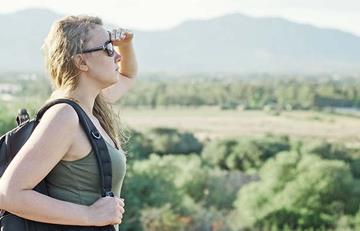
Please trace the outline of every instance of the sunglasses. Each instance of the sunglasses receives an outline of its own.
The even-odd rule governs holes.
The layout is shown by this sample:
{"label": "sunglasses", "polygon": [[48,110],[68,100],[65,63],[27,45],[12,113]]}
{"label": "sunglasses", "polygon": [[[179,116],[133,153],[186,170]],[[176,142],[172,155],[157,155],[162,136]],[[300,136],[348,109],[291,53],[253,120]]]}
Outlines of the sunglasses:
{"label": "sunglasses", "polygon": [[[102,46],[101,46],[89,49],[83,50],[82,53],[88,53],[102,50],[105,51],[106,51],[107,55],[111,57],[114,55],[115,51],[114,52],[114,47],[111,40],[106,41]],[[111,37],[111,36],[110,32],[108,32],[110,37]]]}

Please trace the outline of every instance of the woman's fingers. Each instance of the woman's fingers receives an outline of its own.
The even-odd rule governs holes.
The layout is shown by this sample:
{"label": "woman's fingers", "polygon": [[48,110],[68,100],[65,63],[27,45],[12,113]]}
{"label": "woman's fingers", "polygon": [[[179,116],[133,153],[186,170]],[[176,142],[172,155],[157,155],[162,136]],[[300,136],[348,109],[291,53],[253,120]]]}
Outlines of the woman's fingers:
{"label": "woman's fingers", "polygon": [[113,29],[111,32],[111,40],[123,40],[129,36],[130,37],[132,37],[133,33],[129,30],[124,28],[116,28],[118,29]]}
{"label": "woman's fingers", "polygon": [[134,34],[130,30],[122,28],[117,28],[119,29],[113,29],[111,32],[111,40],[114,46],[127,46],[130,44],[134,37]]}
{"label": "woman's fingers", "polygon": [[124,207],[125,206],[124,199],[117,196],[113,197],[116,199],[121,207]]}

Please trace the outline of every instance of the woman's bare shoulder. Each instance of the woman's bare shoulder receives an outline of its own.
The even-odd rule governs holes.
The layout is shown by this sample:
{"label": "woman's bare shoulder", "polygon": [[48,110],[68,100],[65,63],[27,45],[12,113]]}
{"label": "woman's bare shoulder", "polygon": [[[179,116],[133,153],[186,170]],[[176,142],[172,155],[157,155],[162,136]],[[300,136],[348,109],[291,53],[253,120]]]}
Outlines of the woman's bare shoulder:
{"label": "woman's bare shoulder", "polygon": [[76,129],[79,129],[79,120],[76,112],[70,105],[64,104],[57,104],[47,110],[29,138],[19,151],[6,170],[1,180],[4,182],[17,182],[17,184],[9,184],[4,190],[11,193],[23,189],[32,189],[43,179],[66,154],[74,141],[74,136]]}
{"label": "woman's bare shoulder", "polygon": [[79,127],[79,119],[75,109],[71,106],[65,103],[60,103],[62,104],[57,104],[51,107],[45,112],[30,138],[29,137],[29,142],[34,142],[35,146],[39,147],[48,146],[50,145],[61,150],[63,155],[64,155],[74,141],[75,134]]}
{"label": "woman's bare shoulder", "polygon": [[70,128],[77,125],[79,123],[79,119],[77,114],[74,108],[71,106],[65,103],[61,103],[55,105],[51,107],[45,112],[40,121],[40,124],[45,123],[50,124],[57,123],[57,125],[65,126]]}

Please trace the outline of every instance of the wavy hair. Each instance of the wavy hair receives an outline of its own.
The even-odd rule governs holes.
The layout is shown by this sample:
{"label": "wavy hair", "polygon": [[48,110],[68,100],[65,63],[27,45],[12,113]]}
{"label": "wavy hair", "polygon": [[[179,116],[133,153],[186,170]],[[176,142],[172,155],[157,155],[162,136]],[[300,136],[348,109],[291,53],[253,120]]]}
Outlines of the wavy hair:
{"label": "wavy hair", "polygon": [[[64,89],[74,90],[78,86],[80,73],[74,62],[72,57],[77,54],[82,52],[85,48],[89,40],[89,31],[97,26],[102,26],[103,24],[101,19],[97,17],[87,16],[67,16],[53,23],[53,24],[46,38],[42,47],[44,55],[46,69],[50,75],[52,87],[54,91],[49,99],[55,98],[55,90]],[[115,113],[110,104],[107,104],[100,93],[95,100],[93,111],[94,116],[98,119],[101,125],[117,146],[119,148],[121,143],[126,142],[127,138],[125,135],[124,131],[120,126],[120,117]]]}

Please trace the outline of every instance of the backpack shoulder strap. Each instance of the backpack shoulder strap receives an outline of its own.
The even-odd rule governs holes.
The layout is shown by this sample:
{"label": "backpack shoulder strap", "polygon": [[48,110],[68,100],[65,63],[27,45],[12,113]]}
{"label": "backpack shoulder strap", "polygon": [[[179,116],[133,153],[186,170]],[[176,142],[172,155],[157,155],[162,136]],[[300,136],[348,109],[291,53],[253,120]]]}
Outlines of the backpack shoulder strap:
{"label": "backpack shoulder strap", "polygon": [[102,197],[109,196],[114,196],[113,192],[111,191],[112,187],[112,174],[111,159],[105,142],[101,135],[95,126],[82,108],[78,104],[71,100],[67,99],[56,99],[44,105],[38,112],[36,116],[36,120],[39,121],[48,108],[49,109],[52,106],[61,103],[66,103],[72,106],[78,115],[80,123],[86,134],[96,155],[99,171],[101,175],[100,177]]}

